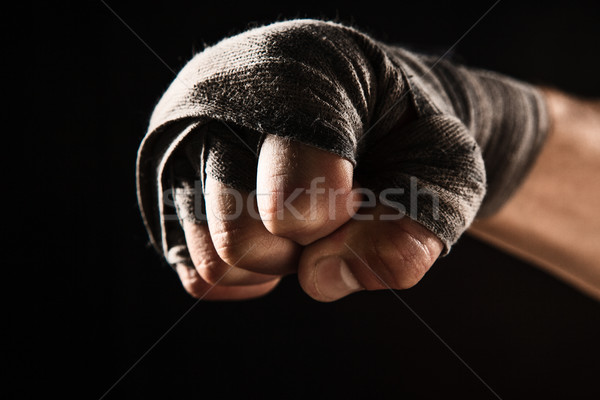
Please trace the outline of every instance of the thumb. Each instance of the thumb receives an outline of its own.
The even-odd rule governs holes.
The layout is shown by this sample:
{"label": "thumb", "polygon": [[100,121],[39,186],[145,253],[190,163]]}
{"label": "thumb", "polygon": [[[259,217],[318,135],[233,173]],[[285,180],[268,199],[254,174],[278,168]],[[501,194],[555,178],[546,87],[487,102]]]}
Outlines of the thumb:
{"label": "thumb", "polygon": [[312,244],[305,249],[301,258],[298,273],[300,283],[304,291],[315,300],[327,302],[336,300],[361,290],[404,289],[412,287],[422,278],[441,253],[444,245],[435,235],[416,222],[388,207],[379,205],[371,213],[359,214],[363,217],[372,217],[359,220],[353,219],[329,236]]}

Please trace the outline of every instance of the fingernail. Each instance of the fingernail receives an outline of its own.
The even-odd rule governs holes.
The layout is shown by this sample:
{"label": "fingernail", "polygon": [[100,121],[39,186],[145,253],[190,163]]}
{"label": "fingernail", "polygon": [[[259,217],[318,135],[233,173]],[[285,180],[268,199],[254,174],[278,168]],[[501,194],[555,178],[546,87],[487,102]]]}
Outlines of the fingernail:
{"label": "fingernail", "polygon": [[336,300],[352,293],[363,289],[350,270],[344,260],[336,256],[329,256],[318,261],[316,265],[315,280],[315,285],[319,293],[324,297],[330,300]]}

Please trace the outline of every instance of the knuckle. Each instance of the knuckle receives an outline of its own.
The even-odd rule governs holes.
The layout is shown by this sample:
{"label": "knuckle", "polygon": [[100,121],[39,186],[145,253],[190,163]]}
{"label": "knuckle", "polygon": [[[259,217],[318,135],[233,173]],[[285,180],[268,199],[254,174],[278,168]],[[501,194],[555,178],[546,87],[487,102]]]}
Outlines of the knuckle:
{"label": "knuckle", "polygon": [[231,266],[250,270],[255,269],[257,263],[261,263],[261,259],[271,254],[267,250],[272,247],[274,236],[264,232],[264,228],[260,228],[256,226],[236,223],[228,226],[225,230],[213,233],[212,238],[215,250],[221,264],[225,263]]}
{"label": "knuckle", "polygon": [[[228,270],[230,266],[248,271],[266,274],[277,275],[292,272],[291,266],[298,254],[299,249],[292,242],[273,235],[266,230],[261,222],[257,225],[253,223],[233,225],[228,229],[212,235],[215,259],[214,265],[220,264],[220,270]],[[216,269],[211,265],[207,265],[207,269]]]}
{"label": "knuckle", "polygon": [[338,225],[332,215],[327,199],[313,198],[307,195],[303,195],[298,197],[292,202],[271,206],[265,209],[261,209],[261,217],[264,225],[269,232],[273,235],[288,238],[300,244],[307,244],[333,230],[332,225]]}
{"label": "knuckle", "polygon": [[406,231],[397,231],[392,235],[384,236],[385,240],[374,240],[372,247],[376,265],[383,274],[382,278],[391,288],[400,290],[408,289],[416,285],[422,278],[430,267],[430,257],[426,249],[416,238]]}
{"label": "knuckle", "polygon": [[221,279],[224,272],[223,269],[223,261],[217,253],[213,251],[203,251],[200,255],[197,251],[193,260],[195,269],[203,280],[211,284],[216,284]]}
{"label": "knuckle", "polygon": [[182,283],[184,288],[188,294],[194,298],[198,299],[202,297],[204,295],[204,291],[202,287],[203,286],[198,278],[187,278],[189,279],[182,280]]}
{"label": "knuckle", "polygon": [[[223,261],[229,265],[234,265],[243,266],[244,258],[249,249],[253,246],[252,242],[253,242],[252,236],[248,234],[244,228],[240,227],[233,227],[218,233],[213,234],[212,237],[216,252],[221,259]],[[206,261],[215,261],[207,263],[205,269],[214,270],[217,263],[216,260],[209,260]]]}
{"label": "knuckle", "polygon": [[196,299],[200,299],[203,296],[204,292],[195,286],[184,286],[185,289],[188,294],[192,297]]}
{"label": "knuckle", "polygon": [[197,267],[198,272],[202,279],[208,283],[212,285],[217,285],[224,275],[224,271],[216,265],[218,263],[211,264],[213,263],[206,263]]}
{"label": "knuckle", "polygon": [[286,144],[282,150],[275,143],[263,149],[261,156],[271,160],[261,168],[260,162],[257,180],[258,192],[257,196],[259,213],[265,226],[270,233],[291,239],[300,244],[307,244],[328,234],[350,218],[347,199],[353,197],[352,164],[336,155],[301,144],[293,145]]}
{"label": "knuckle", "polygon": [[297,241],[303,241],[302,238],[310,236],[316,228],[305,221],[287,218],[289,219],[278,220],[265,222],[265,226],[270,233],[276,236],[288,238]]}

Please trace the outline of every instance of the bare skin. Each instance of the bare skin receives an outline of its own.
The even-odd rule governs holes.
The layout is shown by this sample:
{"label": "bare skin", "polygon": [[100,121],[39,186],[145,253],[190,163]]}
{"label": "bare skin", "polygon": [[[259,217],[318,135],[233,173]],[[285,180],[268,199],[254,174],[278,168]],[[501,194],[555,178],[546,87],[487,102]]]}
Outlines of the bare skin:
{"label": "bare skin", "polygon": [[[261,296],[273,289],[281,276],[297,271],[301,286],[313,298],[320,301],[334,301],[360,289],[375,290],[388,288],[405,289],[417,283],[441,253],[442,244],[432,233],[408,218],[388,221],[351,219],[358,209],[360,197],[353,189],[353,167],[349,161],[327,152],[273,136],[266,138],[260,153],[257,175],[257,193],[264,193],[256,199],[255,211],[261,218],[252,218],[246,207],[239,218],[228,220],[222,217],[231,214],[233,203],[225,185],[209,177],[206,183],[207,226],[186,221],[183,226],[195,270],[179,264],[176,269],[186,290],[194,296],[206,299],[240,299]],[[300,219],[289,212],[277,217],[277,206],[280,196],[286,197],[297,188],[309,189],[314,177],[325,178],[320,186],[324,193],[316,195],[316,205],[328,204],[332,206],[318,207],[316,213],[309,194],[303,193],[292,202],[294,209],[307,218]],[[398,213],[381,204],[361,213],[374,215]],[[331,196],[329,188],[336,189],[335,196]],[[333,209],[333,214],[319,211]]]}
{"label": "bare skin", "polygon": [[[382,220],[378,216],[395,212],[382,205],[359,211],[365,215],[373,215],[372,220],[350,218],[357,212],[359,197],[353,189],[353,168],[349,161],[327,152],[273,136],[266,138],[260,153],[257,175],[257,192],[262,193],[249,208],[261,218],[251,217],[245,206],[240,218],[229,221],[215,216],[230,214],[231,202],[223,184],[211,178],[206,179],[208,225],[185,222],[184,231],[195,269],[180,265],[175,267],[184,287],[192,296],[209,300],[235,300],[259,297],[271,291],[283,275],[296,272],[301,286],[308,295],[319,301],[333,301],[360,290],[405,289],[415,285],[431,267],[442,251],[442,243],[429,231],[409,218]],[[545,268],[600,299],[600,269],[597,262],[600,258],[600,201],[600,104],[567,97],[547,89],[546,93],[553,123],[551,134],[533,170],[518,192],[498,214],[485,221],[479,221],[470,229],[473,234]],[[323,177],[324,194],[317,195],[317,209],[333,209],[334,214],[317,212],[308,195],[299,195],[292,204],[305,219],[289,213],[276,215],[278,202],[298,187],[307,189],[315,177]],[[330,188],[337,190],[332,199]]]}
{"label": "bare skin", "polygon": [[600,101],[579,99],[547,88],[545,92],[551,118],[552,128],[548,139],[531,172],[517,192],[498,213],[488,219],[474,222],[470,230],[473,235],[538,266],[600,300]]}

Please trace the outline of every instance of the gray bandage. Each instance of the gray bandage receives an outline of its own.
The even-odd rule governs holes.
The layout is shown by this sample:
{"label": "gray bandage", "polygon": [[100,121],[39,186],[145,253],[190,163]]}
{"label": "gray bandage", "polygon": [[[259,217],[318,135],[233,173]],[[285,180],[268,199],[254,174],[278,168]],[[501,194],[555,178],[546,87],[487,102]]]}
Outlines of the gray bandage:
{"label": "gray bandage", "polygon": [[184,67],[156,107],[146,136],[139,150],[137,169],[139,203],[152,243],[172,261],[182,259],[185,246],[178,219],[190,214],[190,207],[199,207],[201,190],[194,182],[203,179],[205,172],[231,186],[250,190],[255,184],[257,153],[264,135],[271,133],[343,156],[355,165],[355,176],[361,186],[378,191],[392,188],[404,190],[387,197],[408,210],[415,199],[418,206],[412,217],[431,231],[444,243],[446,253],[477,215],[489,215],[499,208],[514,191],[532,164],[547,134],[548,123],[543,97],[533,87],[490,72],[471,69],[383,44],[352,28],[334,23],[311,20],[295,20],[260,27],[222,41],[198,54]]}

